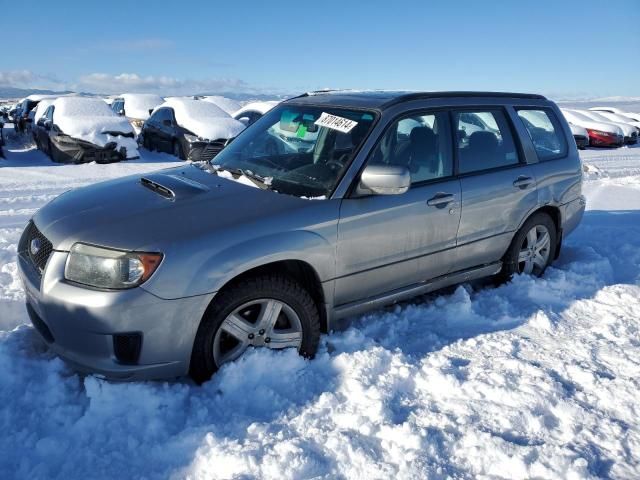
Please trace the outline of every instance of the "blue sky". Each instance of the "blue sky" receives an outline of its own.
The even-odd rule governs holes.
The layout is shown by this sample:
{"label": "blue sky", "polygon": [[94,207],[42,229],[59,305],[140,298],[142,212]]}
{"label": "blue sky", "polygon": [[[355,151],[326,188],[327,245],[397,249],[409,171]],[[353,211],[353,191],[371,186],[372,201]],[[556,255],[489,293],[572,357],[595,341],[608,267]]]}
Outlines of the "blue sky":
{"label": "blue sky", "polygon": [[146,91],[164,93],[190,93],[223,91],[292,93],[319,88],[363,88],[445,90],[511,90],[539,92],[558,98],[583,98],[614,95],[640,96],[640,2],[636,0],[491,0],[377,1],[361,2],[324,0],[320,1],[221,2],[73,1],[1,1],[0,16],[4,19],[16,19],[17,42],[6,36],[0,56],[0,85],[77,89],[99,92]]}

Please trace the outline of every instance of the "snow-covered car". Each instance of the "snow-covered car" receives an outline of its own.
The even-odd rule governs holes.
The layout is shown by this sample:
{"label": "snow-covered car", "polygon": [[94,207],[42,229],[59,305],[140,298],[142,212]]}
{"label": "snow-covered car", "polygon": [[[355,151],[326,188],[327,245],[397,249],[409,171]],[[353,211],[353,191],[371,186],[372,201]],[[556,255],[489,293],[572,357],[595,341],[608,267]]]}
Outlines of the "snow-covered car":
{"label": "snow-covered car", "polygon": [[247,126],[252,124],[279,103],[278,101],[263,101],[261,102],[252,102],[245,105],[235,112],[233,116],[235,119],[240,121]]}
{"label": "snow-covered car", "polygon": [[578,149],[585,149],[589,144],[589,134],[586,128],[577,125],[570,122],[568,123],[570,128]]}
{"label": "snow-covered car", "polygon": [[42,148],[55,162],[74,163],[84,163],[88,162],[109,163],[139,157],[133,129],[127,120],[115,114],[103,100],[95,97],[58,97],[46,110],[44,114],[37,122],[38,141]]}
{"label": "snow-covered car", "polygon": [[57,97],[52,97],[41,100],[33,111],[33,114],[31,128],[33,137],[37,147],[41,150],[43,149],[39,141],[44,135],[44,132],[40,132],[39,129],[44,129],[43,122],[38,126],[38,121],[43,117],[46,111],[54,102]]}
{"label": "snow-covered car", "polygon": [[133,127],[136,134],[139,134],[145,121],[147,120],[154,109],[165,101],[161,96],[154,94],[124,94],[119,97],[114,99],[110,105],[113,111],[118,115],[126,117]]}
{"label": "snow-covered car", "polygon": [[152,114],[144,124],[138,140],[147,150],[156,150],[171,153],[183,160],[200,161],[207,161],[212,159],[224,146],[227,141],[240,133],[245,127],[242,123],[234,119],[227,113],[212,102],[182,98],[174,98],[168,100],[154,110]]}
{"label": "snow-covered car", "polygon": [[640,121],[637,121],[630,117],[624,114],[615,113],[602,111],[592,111],[592,113],[596,113],[598,115],[606,118],[613,122],[620,123],[624,123],[636,127],[636,129],[640,129]]}
{"label": "snow-covered car", "polygon": [[640,113],[635,112],[623,111],[621,109],[609,107],[594,107],[589,109],[589,110],[598,112],[602,113],[603,112],[616,113],[614,114],[622,115],[631,119],[636,122],[640,122]]}
{"label": "snow-covered car", "polygon": [[35,95],[30,95],[21,101],[16,113],[14,120],[20,131],[24,131],[29,124],[33,122],[33,113],[32,113],[40,101],[46,98],[52,98],[47,95],[41,95],[33,94]]}
{"label": "snow-covered car", "polygon": [[595,121],[606,123],[610,123],[619,127],[620,127],[623,132],[625,144],[636,144],[638,139],[638,129],[634,126],[624,122],[615,121],[600,113],[595,111],[585,110],[574,110],[574,111],[590,118]]}
{"label": "snow-covered car", "polygon": [[230,115],[233,116],[241,107],[240,103],[235,100],[226,97],[220,96],[204,96],[199,99],[204,101],[212,103],[216,105]]}
{"label": "snow-covered car", "polygon": [[596,121],[591,118],[580,113],[569,109],[560,109],[567,122],[585,128],[588,133],[590,146],[611,147],[619,147],[624,145],[624,134],[621,128],[611,123],[607,122]]}

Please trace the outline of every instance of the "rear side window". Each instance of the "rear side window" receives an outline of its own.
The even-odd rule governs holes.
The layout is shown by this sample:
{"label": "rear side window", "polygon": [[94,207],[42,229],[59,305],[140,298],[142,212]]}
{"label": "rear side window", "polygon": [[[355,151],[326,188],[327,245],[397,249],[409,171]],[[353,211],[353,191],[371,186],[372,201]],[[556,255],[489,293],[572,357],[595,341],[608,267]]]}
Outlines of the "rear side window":
{"label": "rear side window", "polygon": [[557,117],[551,109],[517,109],[518,114],[528,131],[540,161],[552,160],[566,156],[568,151],[568,145],[562,129]]}
{"label": "rear side window", "polygon": [[468,173],[515,165],[519,163],[519,158],[508,121],[504,113],[500,110],[479,110],[477,111],[454,112],[454,124],[457,130],[457,142],[459,165],[459,173],[463,174]]}

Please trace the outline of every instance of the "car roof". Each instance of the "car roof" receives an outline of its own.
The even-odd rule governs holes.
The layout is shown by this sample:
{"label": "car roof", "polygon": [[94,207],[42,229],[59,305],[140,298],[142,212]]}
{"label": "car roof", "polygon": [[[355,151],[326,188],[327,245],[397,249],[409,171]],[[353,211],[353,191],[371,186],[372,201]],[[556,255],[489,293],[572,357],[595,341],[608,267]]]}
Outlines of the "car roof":
{"label": "car roof", "polygon": [[353,90],[321,90],[306,93],[285,101],[290,103],[314,105],[321,104],[336,106],[344,106],[362,108],[384,109],[397,104],[414,100],[446,98],[505,98],[514,99],[547,100],[544,96],[536,94],[501,92],[455,91],[422,92],[408,91],[368,90],[363,91]]}

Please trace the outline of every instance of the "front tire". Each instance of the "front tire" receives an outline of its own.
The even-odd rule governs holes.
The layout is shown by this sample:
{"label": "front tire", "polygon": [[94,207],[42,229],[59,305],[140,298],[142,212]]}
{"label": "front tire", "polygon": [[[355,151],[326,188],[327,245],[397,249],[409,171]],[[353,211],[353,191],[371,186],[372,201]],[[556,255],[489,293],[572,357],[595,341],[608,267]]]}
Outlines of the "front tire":
{"label": "front tire", "polygon": [[250,346],[276,349],[295,347],[303,357],[312,358],[316,353],[320,335],[320,324],[317,306],[307,291],[291,278],[283,275],[262,275],[237,282],[222,290],[204,315],[197,333],[191,358],[190,375],[198,384],[208,380],[223,364],[237,359]]}
{"label": "front tire", "polygon": [[503,269],[499,275],[500,279],[506,281],[519,274],[528,274],[540,277],[551,263],[555,257],[557,245],[557,229],[555,223],[548,214],[541,212],[529,218],[517,232],[503,260]]}

